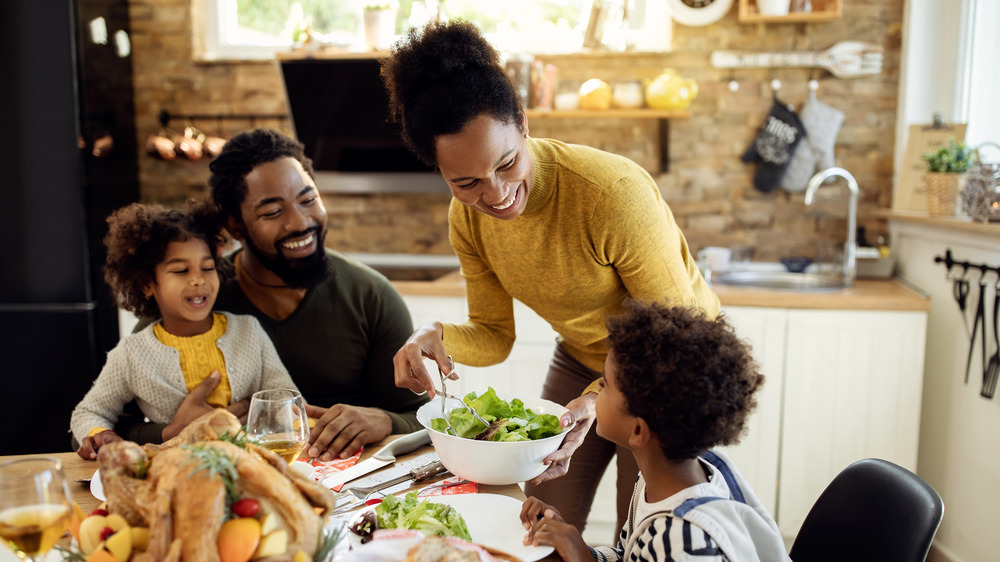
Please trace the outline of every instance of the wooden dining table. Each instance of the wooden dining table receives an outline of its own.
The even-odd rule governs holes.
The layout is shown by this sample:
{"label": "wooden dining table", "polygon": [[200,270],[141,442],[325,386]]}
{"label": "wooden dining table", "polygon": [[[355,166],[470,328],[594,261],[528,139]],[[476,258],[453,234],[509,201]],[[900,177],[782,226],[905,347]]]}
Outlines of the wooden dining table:
{"label": "wooden dining table", "polygon": [[[89,513],[103,503],[90,492],[90,481],[97,469],[97,462],[89,460],[84,460],[74,452],[54,452],[56,453],[0,456],[0,463],[15,459],[45,457],[57,459],[61,462],[63,472],[67,480],[72,498],[85,513]],[[477,484],[477,493],[505,495],[523,501],[525,497],[523,490],[518,484],[501,485],[503,486]],[[385,471],[418,457],[434,452],[434,448],[428,445],[413,452],[398,456],[395,464],[379,469]],[[370,457],[383,446],[403,435],[391,435],[381,441],[365,446],[358,463]],[[395,491],[396,495],[412,490],[416,490],[454,476],[447,472],[412,485],[406,491]],[[0,562],[15,560],[6,549],[0,546]],[[541,560],[544,562],[561,560],[554,552]],[[44,560],[55,559],[55,553]],[[366,476],[376,475],[376,471]]]}

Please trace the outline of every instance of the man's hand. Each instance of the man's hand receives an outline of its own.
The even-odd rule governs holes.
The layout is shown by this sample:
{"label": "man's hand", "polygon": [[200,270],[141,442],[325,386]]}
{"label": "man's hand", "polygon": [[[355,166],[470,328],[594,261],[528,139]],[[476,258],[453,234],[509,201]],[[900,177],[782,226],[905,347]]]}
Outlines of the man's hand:
{"label": "man's hand", "polygon": [[565,406],[570,410],[561,416],[560,421],[563,427],[574,426],[567,434],[558,450],[544,458],[543,462],[549,467],[541,474],[530,482],[534,485],[565,475],[568,471],[572,454],[579,448],[595,420],[596,412],[595,408],[597,393],[590,392],[571,401]]}
{"label": "man's hand", "polygon": [[549,545],[554,546],[561,559],[567,562],[592,562],[593,558],[579,530],[574,526],[565,522],[557,510],[534,497],[530,497],[523,503],[520,518],[524,527],[528,531],[522,541],[525,546]]}
{"label": "man's hand", "polygon": [[335,458],[348,458],[364,445],[382,440],[392,432],[392,419],[383,411],[378,409],[337,404],[328,409],[306,404],[306,410],[309,417],[319,420],[311,430],[309,440],[310,445],[307,454],[310,458],[318,457],[323,461],[329,461]]}
{"label": "man's hand", "polygon": [[123,440],[117,433],[112,430],[106,430],[91,436],[85,437],[77,452],[80,457],[86,460],[95,460],[99,450],[103,445]]}
{"label": "man's hand", "polygon": [[[166,441],[175,436],[186,426],[206,413],[211,412],[214,408],[206,402],[207,398],[219,383],[221,379],[220,371],[213,371],[210,375],[190,392],[181,403],[170,422],[162,431],[162,440]],[[231,404],[226,408],[240,419],[241,423],[245,423],[249,407],[249,399],[245,399]]]}

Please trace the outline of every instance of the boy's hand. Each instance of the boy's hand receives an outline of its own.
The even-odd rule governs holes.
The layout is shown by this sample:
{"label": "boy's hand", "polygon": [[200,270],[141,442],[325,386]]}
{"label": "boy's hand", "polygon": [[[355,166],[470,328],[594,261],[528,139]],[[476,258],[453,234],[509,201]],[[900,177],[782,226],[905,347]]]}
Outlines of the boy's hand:
{"label": "boy's hand", "polygon": [[559,521],[564,521],[560,513],[552,506],[543,502],[532,495],[523,502],[520,514],[520,519],[525,529],[530,531],[533,524],[538,520],[542,518],[545,511],[549,510],[553,513],[552,517]]}
{"label": "boy's hand", "polygon": [[106,444],[123,440],[117,433],[112,430],[106,430],[91,436],[85,437],[77,452],[80,457],[86,460],[95,460],[98,452],[101,447]]}
{"label": "boy's hand", "polygon": [[556,509],[533,497],[527,499],[522,506],[520,518],[528,532],[522,541],[525,546],[552,545],[564,562],[592,562],[593,558],[578,529],[574,526],[565,522]]}

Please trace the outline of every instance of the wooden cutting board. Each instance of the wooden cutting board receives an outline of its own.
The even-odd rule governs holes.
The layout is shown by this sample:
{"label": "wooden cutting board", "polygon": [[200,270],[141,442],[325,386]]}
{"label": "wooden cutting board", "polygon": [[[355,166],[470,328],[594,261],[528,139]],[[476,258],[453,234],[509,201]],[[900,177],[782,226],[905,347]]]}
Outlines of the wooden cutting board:
{"label": "wooden cutting board", "polygon": [[906,148],[895,186],[893,200],[893,210],[928,212],[924,177],[927,172],[927,163],[923,160],[922,155],[945,145],[950,138],[960,143],[965,141],[966,124],[935,123],[937,124],[916,124],[909,127]]}

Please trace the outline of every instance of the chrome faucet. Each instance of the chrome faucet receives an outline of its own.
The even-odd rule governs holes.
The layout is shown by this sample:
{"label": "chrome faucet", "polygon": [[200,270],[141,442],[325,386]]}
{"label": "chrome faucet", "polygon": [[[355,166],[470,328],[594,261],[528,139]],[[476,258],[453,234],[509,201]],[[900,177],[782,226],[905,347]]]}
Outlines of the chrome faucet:
{"label": "chrome faucet", "polygon": [[850,191],[849,200],[847,234],[847,240],[845,244],[842,268],[842,282],[845,287],[853,286],[856,275],[856,234],[857,212],[859,193],[858,183],[850,173],[840,167],[832,167],[815,174],[809,181],[806,189],[804,203],[808,206],[812,204],[815,192],[824,181],[831,177],[838,176],[846,180],[847,186]]}

